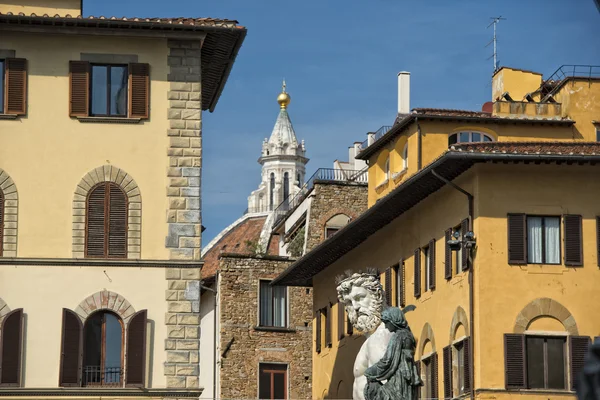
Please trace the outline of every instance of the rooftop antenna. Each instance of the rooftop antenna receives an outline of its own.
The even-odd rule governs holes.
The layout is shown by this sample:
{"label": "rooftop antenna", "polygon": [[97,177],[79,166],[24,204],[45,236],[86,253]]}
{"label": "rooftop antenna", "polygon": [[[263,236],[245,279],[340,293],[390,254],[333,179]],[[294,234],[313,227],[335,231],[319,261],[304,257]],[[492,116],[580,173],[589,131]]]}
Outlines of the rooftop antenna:
{"label": "rooftop antenna", "polygon": [[498,68],[497,53],[497,42],[496,27],[499,21],[507,19],[502,17],[503,16],[500,16],[496,17],[491,17],[492,21],[488,26],[487,28],[493,26],[494,33],[493,34],[493,39],[485,46],[488,47],[492,42],[494,47],[493,51],[493,55],[488,58],[488,60],[492,58],[493,58],[494,64],[494,70],[495,72]]}

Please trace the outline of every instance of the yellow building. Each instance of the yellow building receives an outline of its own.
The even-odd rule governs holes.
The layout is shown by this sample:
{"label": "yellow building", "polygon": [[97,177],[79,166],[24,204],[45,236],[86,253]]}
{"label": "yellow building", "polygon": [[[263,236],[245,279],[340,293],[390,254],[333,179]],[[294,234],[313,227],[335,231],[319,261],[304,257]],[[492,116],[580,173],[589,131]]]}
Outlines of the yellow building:
{"label": "yellow building", "polygon": [[234,21],[203,18],[160,19],[100,17],[81,17],[81,0],[0,0],[0,129],[0,396],[105,398],[138,397],[142,398],[199,397],[203,390],[199,381],[199,319],[201,230],[200,187],[201,165],[201,111],[214,110],[247,30]]}
{"label": "yellow building", "polygon": [[600,246],[600,180],[600,144],[595,142],[600,114],[600,79],[578,74],[579,69],[562,67],[555,76],[545,81],[537,73],[505,68],[494,73],[493,101],[480,112],[415,108],[411,113],[400,113],[393,127],[371,135],[358,157],[369,161],[369,210],[289,267],[273,284],[313,286],[313,308],[321,330],[314,328],[313,398],[350,398],[353,379],[352,363],[365,338],[350,330],[337,300],[335,277],[349,270],[355,273],[371,266],[379,270],[389,306],[416,305],[416,309],[405,314],[418,342],[415,356],[425,383],[421,391],[422,398],[470,397],[481,399],[511,399],[523,396],[536,400],[574,398],[573,387],[591,337],[600,336],[600,324],[592,305],[598,302]]}

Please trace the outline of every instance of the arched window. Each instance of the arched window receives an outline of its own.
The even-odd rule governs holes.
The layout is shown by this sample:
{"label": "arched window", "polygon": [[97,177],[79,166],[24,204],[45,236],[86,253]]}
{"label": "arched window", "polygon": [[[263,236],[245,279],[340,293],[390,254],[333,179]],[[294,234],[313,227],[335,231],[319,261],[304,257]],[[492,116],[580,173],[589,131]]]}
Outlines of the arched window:
{"label": "arched window", "polygon": [[457,143],[482,142],[491,142],[495,140],[492,137],[484,133],[468,131],[463,131],[465,132],[460,132],[450,135],[448,141],[448,145],[450,146]]}
{"label": "arched window", "polygon": [[3,192],[0,188],[0,256],[4,255],[3,254],[3,243],[4,223],[4,197]]}
{"label": "arched window", "polygon": [[326,239],[338,232],[342,228],[347,225],[350,221],[350,217],[344,214],[337,214],[329,219],[325,224],[325,239]]}
{"label": "arched window", "polygon": [[402,164],[403,170],[407,169],[408,167],[408,143],[406,143],[403,149],[401,157],[402,157]]}
{"label": "arched window", "polygon": [[297,175],[297,178],[298,186],[301,186],[302,185],[301,176],[299,172]]}
{"label": "arched window", "polygon": [[123,372],[123,354],[124,332],[122,320],[116,315],[111,312],[105,311],[100,311],[90,316],[86,321],[84,327],[83,381],[83,386],[121,386],[121,379]]}
{"label": "arched window", "polygon": [[272,211],[274,207],[274,200],[275,180],[275,175],[276,174],[272,173],[270,175],[270,202],[269,206]]}
{"label": "arched window", "polygon": [[126,195],[123,191],[117,184],[110,182],[102,182],[93,187],[88,194],[86,204],[86,234],[85,257],[113,258],[127,258],[127,234],[128,212],[128,203]]}
{"label": "arched window", "polygon": [[284,201],[287,201],[288,197],[290,193],[289,186],[289,176],[288,172],[285,172],[284,175],[284,193],[283,198],[284,196]]}

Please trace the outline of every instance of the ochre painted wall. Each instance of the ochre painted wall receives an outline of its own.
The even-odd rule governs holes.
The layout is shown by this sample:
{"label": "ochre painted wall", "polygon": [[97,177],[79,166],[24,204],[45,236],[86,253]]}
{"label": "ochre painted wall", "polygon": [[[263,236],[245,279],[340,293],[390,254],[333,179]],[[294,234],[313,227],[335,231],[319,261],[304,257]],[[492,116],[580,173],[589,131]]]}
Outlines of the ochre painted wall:
{"label": "ochre painted wall", "polygon": [[567,116],[576,121],[574,128],[574,138],[589,141],[596,141],[596,127],[591,121],[600,121],[600,80],[575,79],[567,82],[561,87],[553,97],[557,102],[562,103],[563,116]]}
{"label": "ochre painted wall", "polygon": [[8,0],[3,0],[0,3],[0,13],[6,13],[11,12],[14,14],[23,13],[27,15],[34,13],[39,16],[46,14],[53,17],[57,14],[61,16],[65,16],[68,14],[75,17],[81,14],[80,8],[81,0]]}
{"label": "ochre painted wall", "polygon": [[526,94],[537,90],[540,86],[542,82],[542,74],[534,72],[513,69],[504,67],[494,75],[492,79],[492,101],[496,101],[503,93],[508,92],[511,97],[514,101],[519,101],[523,100]]}

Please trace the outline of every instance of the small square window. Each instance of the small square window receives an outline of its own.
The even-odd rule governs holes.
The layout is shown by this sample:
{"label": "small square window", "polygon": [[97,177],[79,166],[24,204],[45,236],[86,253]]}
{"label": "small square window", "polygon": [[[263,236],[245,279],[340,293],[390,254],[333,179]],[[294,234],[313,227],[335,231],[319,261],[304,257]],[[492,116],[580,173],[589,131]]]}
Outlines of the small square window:
{"label": "small square window", "polygon": [[287,287],[283,286],[271,286],[269,281],[260,281],[260,303],[259,307],[260,321],[260,326],[269,327],[287,327]]}
{"label": "small square window", "polygon": [[261,363],[259,366],[259,399],[287,399],[287,370],[288,368],[286,364],[271,364]]}

